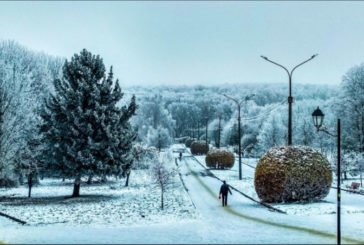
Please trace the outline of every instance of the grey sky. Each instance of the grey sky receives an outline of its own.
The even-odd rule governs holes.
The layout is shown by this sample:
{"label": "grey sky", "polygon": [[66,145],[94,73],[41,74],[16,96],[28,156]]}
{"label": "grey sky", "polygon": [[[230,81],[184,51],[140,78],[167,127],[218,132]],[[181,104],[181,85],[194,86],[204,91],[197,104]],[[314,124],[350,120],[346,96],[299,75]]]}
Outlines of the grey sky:
{"label": "grey sky", "polygon": [[147,2],[51,2],[46,2],[0,2],[0,39],[11,39],[17,41],[31,49],[69,58],[75,53],[84,48],[102,56],[106,65],[114,65],[114,70],[121,83],[126,85],[139,84],[206,84],[272,82],[287,82],[287,76],[284,71],[260,58],[262,54],[290,68],[315,53],[319,53],[318,57],[298,69],[294,76],[294,82],[339,84],[343,74],[351,67],[364,61],[364,2],[261,2],[257,1],[247,2]]}

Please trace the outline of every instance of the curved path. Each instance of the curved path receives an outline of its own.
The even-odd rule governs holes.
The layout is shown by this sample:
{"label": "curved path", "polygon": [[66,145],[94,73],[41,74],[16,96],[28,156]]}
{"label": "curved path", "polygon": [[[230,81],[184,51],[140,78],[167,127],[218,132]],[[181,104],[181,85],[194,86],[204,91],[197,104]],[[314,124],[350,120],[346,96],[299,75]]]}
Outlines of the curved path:
{"label": "curved path", "polygon": [[[220,200],[218,200],[218,192],[221,182],[214,178],[207,176],[204,169],[193,158],[185,157],[180,165],[180,170],[184,179],[190,195],[198,210],[200,211],[212,234],[217,233],[223,233],[221,242],[256,243],[315,243],[336,244],[336,223],[330,220],[329,226],[327,221],[323,220],[311,220],[304,216],[285,215],[269,211],[246,199],[236,192],[229,197],[229,207],[221,207]],[[343,236],[342,243],[356,243],[363,244],[364,240]],[[216,241],[212,236],[212,240]]]}

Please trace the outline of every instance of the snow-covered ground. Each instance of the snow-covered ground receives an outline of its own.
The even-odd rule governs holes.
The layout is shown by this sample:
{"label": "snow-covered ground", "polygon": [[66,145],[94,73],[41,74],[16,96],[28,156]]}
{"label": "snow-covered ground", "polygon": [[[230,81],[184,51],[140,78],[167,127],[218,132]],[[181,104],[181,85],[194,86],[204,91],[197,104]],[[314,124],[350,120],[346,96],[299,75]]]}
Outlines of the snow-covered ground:
{"label": "snow-covered ground", "polygon": [[[228,170],[211,170],[212,173],[218,177],[227,181],[231,185],[259,201],[254,185],[254,179],[255,169],[258,159],[250,158],[249,159],[243,158],[242,161],[242,181],[238,179],[239,175],[238,170],[239,166],[237,158],[232,169]],[[301,215],[305,216],[309,215],[334,214],[336,215],[337,207],[337,193],[336,189],[331,188],[328,196],[320,202],[308,203],[280,204],[275,204],[273,206],[286,212],[289,214]],[[352,193],[341,191],[341,200],[342,204],[341,211],[342,215],[353,213],[353,214],[364,213],[364,196]],[[198,161],[205,166],[205,156],[194,156]],[[351,181],[347,181],[342,184],[343,189],[346,185],[350,185]],[[334,180],[333,186],[336,186],[336,181]]]}
{"label": "snow-covered ground", "polygon": [[[284,215],[279,218],[280,221],[293,219],[289,224],[298,225],[309,228],[313,228],[318,231],[324,231],[332,234],[336,234],[337,216],[337,193],[336,189],[330,189],[329,195],[323,200],[319,202],[309,203],[276,204],[272,206],[287,212],[288,215]],[[364,240],[364,196],[342,191],[341,194],[341,222],[342,236]],[[243,159],[242,170],[242,180],[239,180],[238,169],[238,160],[237,158],[233,168],[229,170],[211,170],[212,173],[221,179],[226,180],[231,185],[257,200],[259,200],[254,187],[254,179],[255,167],[258,159]],[[195,158],[203,165],[205,166],[205,156],[196,156]],[[305,242],[306,237],[302,237],[296,240],[296,243]],[[270,215],[266,218],[272,218],[275,215]],[[344,186],[350,182],[342,184]],[[359,242],[364,244],[364,241]]]}
{"label": "snow-covered ground", "polygon": [[28,200],[26,197],[27,193],[27,188],[23,187],[1,191],[1,196],[5,196],[16,195],[9,198],[0,198],[1,206],[1,211],[15,217],[19,217],[31,225],[39,225],[57,223],[64,223],[68,225],[97,224],[127,225],[140,224],[148,224],[157,222],[159,219],[176,220],[193,217],[195,213],[190,199],[177,179],[176,178],[175,188],[165,194],[165,210],[160,210],[160,190],[157,188],[153,188],[152,182],[146,171],[138,170],[131,175],[130,187],[124,187],[124,182],[113,183],[109,185],[103,184],[95,184],[89,186],[85,184],[81,186],[81,197],[77,198],[66,198],[71,194],[73,186],[72,181],[62,182],[58,179],[45,179],[40,186],[34,188],[32,198]]}
{"label": "snow-covered ground", "polygon": [[[154,188],[147,170],[139,170],[132,173],[130,187],[123,187],[124,183],[114,182],[110,185],[95,184],[90,186],[82,185],[81,192],[82,197],[75,199],[65,199],[64,197],[72,192],[72,182],[63,183],[59,180],[48,179],[33,190],[35,204],[27,203],[26,199],[18,199],[27,195],[27,189],[22,187],[0,191],[0,209],[4,212],[29,222],[29,224],[22,226],[0,216],[0,240],[10,243],[251,243],[305,243],[336,243],[336,201],[335,190],[332,190],[324,202],[307,204],[293,204],[277,205],[275,206],[286,211],[288,215],[270,211],[235,192],[229,198],[229,207],[222,208],[218,195],[221,182],[214,178],[209,177],[203,167],[188,153],[184,153],[183,161],[178,161],[178,168],[188,192],[184,189],[178,175],[175,176],[174,187],[166,196],[166,206],[164,211],[160,210],[160,194],[158,189]],[[364,210],[363,206],[364,196],[342,193],[342,243],[364,243]],[[230,171],[215,170],[212,172],[245,193],[257,199],[253,183],[254,169],[243,164],[243,181],[238,180],[238,164]],[[243,159],[253,167],[256,163],[255,159]],[[10,200],[2,197],[16,194]],[[204,164],[204,156],[196,157]],[[170,165],[176,166],[173,160]],[[178,148],[183,146],[173,145]]]}

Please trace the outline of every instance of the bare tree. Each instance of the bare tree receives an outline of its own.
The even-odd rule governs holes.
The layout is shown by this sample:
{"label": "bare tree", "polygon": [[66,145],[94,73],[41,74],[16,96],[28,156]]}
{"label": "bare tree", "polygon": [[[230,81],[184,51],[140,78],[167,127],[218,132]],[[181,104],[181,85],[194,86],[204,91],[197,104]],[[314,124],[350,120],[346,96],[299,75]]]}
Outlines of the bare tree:
{"label": "bare tree", "polygon": [[170,188],[172,183],[173,183],[173,177],[175,174],[175,170],[171,169],[166,166],[166,161],[162,159],[155,159],[152,164],[150,170],[151,170],[151,174],[155,184],[160,188],[161,192],[161,208],[163,211],[164,207],[164,195],[166,191]]}

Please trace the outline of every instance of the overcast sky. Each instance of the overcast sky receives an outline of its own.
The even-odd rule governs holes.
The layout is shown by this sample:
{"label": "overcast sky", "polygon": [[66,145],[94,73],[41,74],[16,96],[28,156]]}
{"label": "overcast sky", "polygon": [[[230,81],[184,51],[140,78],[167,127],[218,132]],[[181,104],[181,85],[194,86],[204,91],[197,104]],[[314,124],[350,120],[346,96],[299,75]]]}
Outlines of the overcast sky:
{"label": "overcast sky", "polygon": [[287,82],[287,76],[284,71],[260,58],[262,54],[290,68],[318,52],[318,57],[296,70],[292,82],[303,83],[339,84],[344,73],[351,67],[364,62],[364,2],[288,2],[284,1],[276,2],[253,1],[249,2],[174,2],[170,1],[112,2],[97,1],[89,2],[50,2],[6,2],[0,1],[0,40],[15,40],[31,49],[69,58],[83,48],[102,56],[106,65],[114,65],[114,70],[122,85],[143,84],[206,84],[273,82]]}

